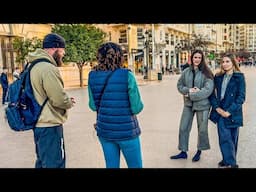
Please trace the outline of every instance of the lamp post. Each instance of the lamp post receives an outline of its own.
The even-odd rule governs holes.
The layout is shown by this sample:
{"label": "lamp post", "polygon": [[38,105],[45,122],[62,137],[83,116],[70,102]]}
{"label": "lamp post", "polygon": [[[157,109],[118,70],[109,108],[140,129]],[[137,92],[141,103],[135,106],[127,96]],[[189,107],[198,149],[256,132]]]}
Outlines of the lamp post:
{"label": "lamp post", "polygon": [[215,54],[215,59],[214,70],[216,66],[218,66],[217,60],[218,48],[218,40],[217,29],[215,30],[216,36],[216,41]]}
{"label": "lamp post", "polygon": [[131,39],[132,41],[131,36],[131,27],[130,23],[127,27],[127,34],[128,48],[128,68],[132,70],[134,73],[133,68],[133,62],[132,53],[131,48],[132,50]]}
{"label": "lamp post", "polygon": [[182,44],[178,43],[175,47],[176,61],[176,68],[180,68],[179,61],[179,55],[183,47]]}
{"label": "lamp post", "polygon": [[217,39],[218,41],[217,36],[217,30],[215,31],[216,35],[216,43],[215,52],[217,55],[218,43]]}
{"label": "lamp post", "polygon": [[[179,43],[175,46],[176,60],[176,67],[180,69],[181,69],[182,65],[181,67],[180,63],[186,61],[184,62],[189,63],[190,55],[191,46],[190,43],[190,39],[184,39],[179,41],[181,42]],[[189,54],[187,55],[184,56],[186,57],[183,57],[184,60],[180,62],[180,56],[179,58],[181,51],[187,51],[185,52]]]}
{"label": "lamp post", "polygon": [[191,47],[190,37],[188,37],[188,39],[181,40],[181,50],[187,51],[186,52],[187,55],[185,57],[185,62],[190,63],[191,52],[192,46]]}
{"label": "lamp post", "polygon": [[144,36],[145,40],[145,44],[146,54],[145,53],[146,59],[146,63],[145,74],[144,79],[148,79],[149,75],[149,34],[147,29],[145,32],[145,38]]}

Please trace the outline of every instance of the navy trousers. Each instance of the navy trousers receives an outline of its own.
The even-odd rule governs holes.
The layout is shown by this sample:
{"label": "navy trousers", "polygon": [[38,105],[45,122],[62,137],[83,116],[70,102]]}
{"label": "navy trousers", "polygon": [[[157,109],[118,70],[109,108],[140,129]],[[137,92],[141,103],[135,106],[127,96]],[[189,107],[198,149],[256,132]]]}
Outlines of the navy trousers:
{"label": "navy trousers", "polygon": [[221,117],[219,120],[218,125],[217,123],[218,128],[219,144],[223,159],[224,163],[227,165],[236,165],[237,163],[236,159],[238,142],[239,130],[239,128],[228,128],[225,126],[224,119]]}
{"label": "navy trousers", "polygon": [[65,168],[65,163],[66,161],[64,144],[63,131],[63,127],[61,124],[60,126],[48,127],[36,127],[34,130],[34,140],[36,148],[36,153],[37,159],[35,164],[35,168]]}
{"label": "navy trousers", "polygon": [[6,95],[7,97],[7,94],[8,88],[1,88],[3,89],[2,98],[2,104],[6,104],[5,103],[7,100]]}

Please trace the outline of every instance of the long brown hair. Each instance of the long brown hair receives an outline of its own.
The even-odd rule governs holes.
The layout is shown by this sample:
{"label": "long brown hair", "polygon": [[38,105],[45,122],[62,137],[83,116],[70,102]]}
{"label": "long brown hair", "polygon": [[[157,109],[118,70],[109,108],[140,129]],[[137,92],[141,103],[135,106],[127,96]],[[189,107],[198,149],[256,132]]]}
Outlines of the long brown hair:
{"label": "long brown hair", "polygon": [[200,50],[197,50],[193,51],[193,52],[191,56],[191,63],[193,70],[194,68],[193,58],[196,53],[199,53],[201,56],[201,61],[198,67],[199,70],[202,71],[203,74],[208,78],[213,79],[213,74],[209,67],[207,66],[205,61],[205,57],[203,53],[204,52]]}
{"label": "long brown hair", "polygon": [[[233,65],[234,72],[241,72],[241,71],[237,62],[234,54],[230,53],[225,53],[222,57],[222,58],[227,57],[230,59]],[[221,75],[225,73],[224,69],[223,68],[221,64],[220,70],[217,74],[217,75]]]}

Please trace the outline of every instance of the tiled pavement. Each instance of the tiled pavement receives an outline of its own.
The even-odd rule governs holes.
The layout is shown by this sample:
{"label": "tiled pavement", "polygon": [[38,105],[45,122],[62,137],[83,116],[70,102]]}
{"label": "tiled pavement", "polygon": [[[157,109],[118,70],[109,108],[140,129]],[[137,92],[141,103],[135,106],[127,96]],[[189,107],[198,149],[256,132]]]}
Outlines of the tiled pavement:
{"label": "tiled pavement", "polygon": [[[141,138],[141,142],[143,157],[143,163],[145,168],[216,168],[221,156],[218,143],[217,131],[215,125],[209,122],[209,133],[211,149],[203,152],[201,161],[194,163],[190,160],[196,151],[197,131],[195,118],[190,138],[190,146],[187,160],[170,160],[169,156],[177,153],[178,135],[178,127],[183,103],[181,95],[177,92],[176,85],[179,75],[165,75],[162,81],[144,81],[142,77],[137,77],[139,86],[144,104],[144,109],[138,116],[142,131]],[[83,88],[67,89],[69,95],[75,97],[76,101],[75,107],[70,110],[68,120],[64,125],[65,144],[67,157],[67,168],[105,168],[104,159],[102,151],[92,126],[95,120],[95,113],[88,108],[88,102],[87,87]],[[2,105],[0,108],[0,168],[33,168],[35,159],[35,150],[33,140],[33,135],[31,131],[23,132],[15,132],[11,130],[4,119],[4,109]],[[256,68],[241,68],[245,73],[247,84],[247,93],[246,102],[244,106],[244,127],[241,128],[240,133],[238,152],[238,163],[241,168],[256,168],[256,121],[255,117],[256,111],[256,88],[255,84],[256,78]],[[121,167],[127,167],[122,156]]]}

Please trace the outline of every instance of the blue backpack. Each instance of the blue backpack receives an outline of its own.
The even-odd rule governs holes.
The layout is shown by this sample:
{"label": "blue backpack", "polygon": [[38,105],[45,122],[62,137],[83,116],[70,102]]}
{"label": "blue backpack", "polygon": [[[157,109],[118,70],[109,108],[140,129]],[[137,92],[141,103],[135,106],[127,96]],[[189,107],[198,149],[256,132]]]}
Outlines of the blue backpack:
{"label": "blue backpack", "polygon": [[32,86],[30,80],[30,72],[34,65],[40,62],[51,62],[47,59],[43,58],[35,60],[25,67],[24,71],[20,75],[20,79],[18,79],[11,84],[10,85],[8,91],[8,101],[9,103],[5,110],[7,121],[11,129],[15,131],[22,131],[29,130],[34,128],[37,122],[42,110],[48,99],[48,98],[43,102],[42,106],[38,104],[34,96]]}

